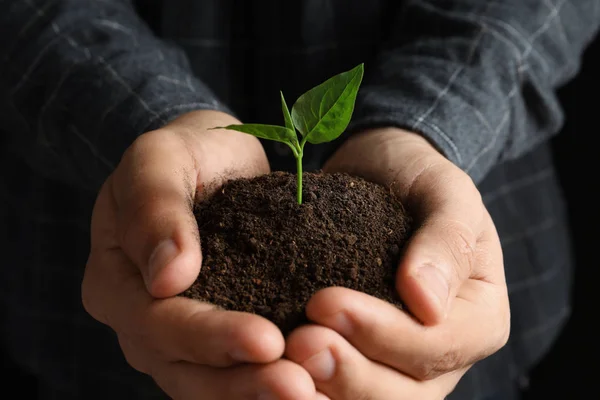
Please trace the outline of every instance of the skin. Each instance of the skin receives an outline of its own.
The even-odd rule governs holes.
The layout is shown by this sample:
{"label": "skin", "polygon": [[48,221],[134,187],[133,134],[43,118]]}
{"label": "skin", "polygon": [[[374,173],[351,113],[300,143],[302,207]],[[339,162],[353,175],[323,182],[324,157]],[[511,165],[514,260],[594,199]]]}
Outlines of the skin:
{"label": "skin", "polygon": [[406,249],[398,269],[396,286],[412,316],[370,296],[343,288],[328,288],[316,294],[307,305],[307,314],[315,325],[298,329],[286,341],[286,357],[306,367],[323,397],[337,400],[352,399],[443,399],[450,393],[471,365],[499,350],[508,340],[510,329],[510,314],[500,242],[493,223],[474,184],[467,175],[441,155],[432,145],[419,135],[393,128],[368,131],[350,138],[329,161],[324,168],[328,172],[347,172],[391,187],[415,218],[417,228]]}
{"label": "skin", "polygon": [[232,131],[207,130],[212,127],[241,123],[230,116],[216,111],[198,111],[182,116],[160,130],[143,134],[125,153],[121,162],[103,185],[93,210],[91,248],[82,286],[83,305],[92,316],[115,331],[127,362],[134,368],[151,376],[169,396],[177,400],[195,399],[202,392],[202,399],[416,399],[441,399],[450,392],[471,364],[503,347],[509,332],[509,309],[499,241],[492,222],[472,181],[420,136],[395,129],[375,130],[351,137],[325,166],[327,171],[345,171],[392,186],[416,218],[418,229],[407,249],[399,268],[397,286],[413,317],[374,298],[342,288],[328,288],[314,295],[306,310],[314,324],[297,329],[286,340],[272,323],[256,315],[218,310],[208,304],[175,296],[191,285],[200,270],[201,258],[197,228],[192,211],[193,196],[210,194],[209,181],[268,173],[269,167],[263,148],[255,137]]}
{"label": "skin", "polygon": [[258,140],[248,135],[230,131],[208,131],[212,127],[240,123],[228,115],[213,111],[198,111],[180,117],[162,129],[144,134],[127,150],[118,166],[102,187],[93,210],[91,230],[91,249],[82,285],[82,298],[85,309],[97,320],[109,326],[116,332],[125,357],[132,367],[151,376],[170,397],[177,400],[196,399],[200,392],[205,399],[234,399],[267,398],[302,400],[315,398],[315,385],[306,370],[289,360],[281,359],[285,346],[284,338],[276,326],[265,319],[251,314],[221,311],[208,304],[174,296],[189,287],[199,272],[201,257],[197,226],[192,213],[192,200],[197,192],[203,196],[209,189],[207,183],[227,177],[246,177],[270,172],[266,156]]}

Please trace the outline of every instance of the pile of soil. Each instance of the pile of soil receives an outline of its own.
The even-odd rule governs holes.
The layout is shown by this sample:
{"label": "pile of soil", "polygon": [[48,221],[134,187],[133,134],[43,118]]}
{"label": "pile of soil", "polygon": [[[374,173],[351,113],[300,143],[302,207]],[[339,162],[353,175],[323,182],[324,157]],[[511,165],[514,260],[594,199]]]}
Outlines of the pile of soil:
{"label": "pile of soil", "polygon": [[296,203],[296,176],[288,173],[276,172],[255,178],[230,181],[210,197],[197,203],[196,216],[200,233],[203,258],[203,265],[196,282],[182,295],[212,303],[225,309],[255,313],[272,321],[285,333],[306,322],[304,309],[309,298],[318,290],[332,286],[341,286],[361,291],[401,307],[401,303],[395,289],[395,274],[403,246],[410,233],[410,220],[399,200],[385,187],[345,174],[304,173],[303,205]]}

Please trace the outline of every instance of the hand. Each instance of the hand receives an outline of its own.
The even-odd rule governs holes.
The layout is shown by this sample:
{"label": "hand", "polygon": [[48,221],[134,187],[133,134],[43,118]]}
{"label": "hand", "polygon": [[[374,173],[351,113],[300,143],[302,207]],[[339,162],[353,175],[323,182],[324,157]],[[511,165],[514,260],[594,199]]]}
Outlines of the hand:
{"label": "hand", "polygon": [[205,192],[211,183],[225,179],[267,173],[269,169],[264,151],[258,140],[248,135],[231,131],[207,129],[240,122],[225,114],[213,111],[198,111],[180,117],[162,129],[142,135],[126,152],[119,165],[102,187],[94,208],[92,220],[91,249],[82,286],[82,297],[85,308],[93,317],[115,330],[126,359],[133,368],[150,375],[169,396],[177,400],[196,399],[201,392],[203,399],[250,399],[267,393],[278,399],[312,399],[315,395],[314,384],[305,370],[289,361],[280,359],[284,350],[284,339],[275,325],[255,315],[218,310],[207,304],[175,296],[190,286],[198,275],[201,263],[201,256],[197,225],[192,210],[196,191]]}
{"label": "hand", "polygon": [[369,131],[350,138],[333,156],[324,167],[327,172],[347,172],[391,187],[415,219],[415,231],[406,248],[397,273],[396,287],[412,316],[378,299],[343,288],[328,288],[316,294],[307,305],[307,316],[317,325],[300,328],[291,334],[287,341],[286,356],[306,368],[323,396],[335,400],[358,399],[442,399],[452,391],[460,379],[472,364],[500,349],[507,341],[509,334],[510,315],[501,248],[495,228],[478,191],[469,177],[444,157],[421,136],[392,128]]}

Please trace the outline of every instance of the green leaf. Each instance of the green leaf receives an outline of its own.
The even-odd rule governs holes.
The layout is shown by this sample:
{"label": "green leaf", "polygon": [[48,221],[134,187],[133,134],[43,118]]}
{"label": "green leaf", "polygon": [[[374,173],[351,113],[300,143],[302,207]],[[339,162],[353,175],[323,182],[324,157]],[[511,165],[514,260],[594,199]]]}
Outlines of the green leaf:
{"label": "green leaf", "polygon": [[240,125],[231,125],[223,127],[212,128],[215,129],[224,129],[233,130],[249,134],[259,138],[282,142],[291,147],[295,152],[300,150],[297,135],[294,131],[282,126],[257,124],[242,124]]}
{"label": "green leaf", "polygon": [[282,108],[283,113],[285,122],[285,126],[292,131],[295,132],[296,130],[293,123],[290,113],[282,91],[280,91],[281,98]]}
{"label": "green leaf", "polygon": [[352,70],[342,73],[331,78],[302,95],[292,107],[291,117],[295,126],[304,137],[304,141],[314,144],[324,143],[334,140],[344,132],[351,120],[357,95],[364,73],[364,64],[360,64]]}

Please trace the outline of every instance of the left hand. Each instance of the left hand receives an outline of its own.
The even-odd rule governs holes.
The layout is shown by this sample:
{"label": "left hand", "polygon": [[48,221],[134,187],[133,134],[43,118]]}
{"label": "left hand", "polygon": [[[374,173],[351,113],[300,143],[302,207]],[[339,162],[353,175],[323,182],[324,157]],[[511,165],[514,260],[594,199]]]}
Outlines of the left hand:
{"label": "left hand", "polygon": [[386,128],[365,132],[348,139],[325,166],[325,172],[346,172],[391,187],[414,218],[415,229],[398,268],[396,287],[412,316],[381,300],[344,288],[329,288],[316,293],[307,306],[307,315],[316,325],[299,328],[287,340],[286,357],[303,366],[311,375],[323,399],[342,400],[365,399],[376,400],[395,399],[443,399],[449,394],[472,364],[496,352],[507,342],[510,330],[510,314],[500,242],[493,223],[472,180],[419,135],[394,128]]}

